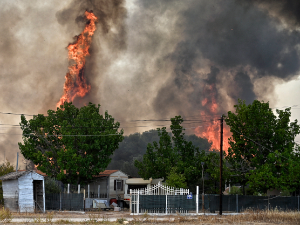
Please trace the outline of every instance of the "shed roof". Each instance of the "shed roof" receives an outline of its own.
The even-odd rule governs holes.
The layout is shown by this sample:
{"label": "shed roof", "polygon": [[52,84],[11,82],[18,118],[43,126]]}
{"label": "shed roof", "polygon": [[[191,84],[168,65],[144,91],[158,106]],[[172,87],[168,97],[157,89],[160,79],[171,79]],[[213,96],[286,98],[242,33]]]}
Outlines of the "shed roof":
{"label": "shed roof", "polygon": [[[42,172],[42,171],[35,169],[31,170],[29,170],[34,172],[45,177],[46,175],[47,177],[47,174]],[[17,170],[20,171],[27,171],[25,170]]]}
{"label": "shed roof", "polygon": [[35,174],[36,172],[31,170],[29,171],[22,171],[12,172],[3,176],[0,177],[0,180],[4,181],[5,180],[10,180],[17,179],[22,176],[28,173],[34,172]]}

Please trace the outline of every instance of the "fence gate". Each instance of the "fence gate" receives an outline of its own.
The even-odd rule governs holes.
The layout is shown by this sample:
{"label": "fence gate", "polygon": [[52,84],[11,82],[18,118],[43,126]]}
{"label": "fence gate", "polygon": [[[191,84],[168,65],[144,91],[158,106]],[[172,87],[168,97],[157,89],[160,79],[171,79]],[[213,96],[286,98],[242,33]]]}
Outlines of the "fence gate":
{"label": "fence gate", "polygon": [[159,182],[158,184],[153,186],[149,188],[149,187],[142,189],[130,189],[131,202],[130,203],[130,210],[132,214],[137,215],[145,213],[172,214],[170,213],[188,213],[192,211],[198,211],[198,191],[196,196],[189,195],[189,189],[177,188],[166,186]]}

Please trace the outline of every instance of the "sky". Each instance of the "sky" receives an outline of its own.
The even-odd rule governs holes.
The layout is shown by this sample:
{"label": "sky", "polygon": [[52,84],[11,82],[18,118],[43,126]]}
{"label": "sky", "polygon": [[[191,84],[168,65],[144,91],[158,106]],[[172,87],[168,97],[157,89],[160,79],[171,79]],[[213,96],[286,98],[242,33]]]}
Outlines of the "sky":
{"label": "sky", "polygon": [[63,93],[63,87],[69,63],[67,46],[74,41],[74,37],[82,32],[86,22],[84,15],[85,10],[92,10],[98,18],[97,29],[93,37],[90,52],[86,62],[85,73],[87,81],[91,86],[90,92],[83,98],[79,98],[74,101],[75,106],[81,107],[90,101],[101,106],[102,113],[106,110],[119,121],[126,134],[145,131],[154,128],[168,125],[166,121],[150,122],[139,122],[135,120],[165,120],[180,114],[185,120],[199,120],[184,124],[187,133],[192,133],[206,137],[209,128],[215,131],[216,126],[211,122],[230,110],[240,97],[249,104],[255,99],[269,102],[272,108],[292,107],[292,120],[298,119],[300,114],[299,90],[300,60],[299,36],[300,28],[300,2],[291,0],[275,1],[263,0],[259,1],[233,0],[126,0],[19,0],[1,0],[0,5],[0,74],[1,112],[15,114],[0,114],[0,153],[13,163],[16,159],[17,143],[23,140],[19,126],[20,114],[31,115],[41,113],[45,114],[49,108],[55,111],[56,105]]}

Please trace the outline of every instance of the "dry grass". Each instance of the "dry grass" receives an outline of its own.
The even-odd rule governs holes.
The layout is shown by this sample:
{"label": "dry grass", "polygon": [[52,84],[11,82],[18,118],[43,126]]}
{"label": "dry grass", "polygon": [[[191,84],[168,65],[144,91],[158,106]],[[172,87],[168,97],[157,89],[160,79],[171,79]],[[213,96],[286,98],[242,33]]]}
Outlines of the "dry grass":
{"label": "dry grass", "polygon": [[253,224],[261,223],[268,224],[300,224],[300,212],[290,211],[286,212],[277,210],[274,210],[249,210],[244,212],[237,215],[232,215],[214,216],[210,215],[202,216],[191,218],[187,216],[182,216],[176,215],[174,222],[178,223],[195,224]]}
{"label": "dry grass", "polygon": [[255,224],[287,224],[300,225],[300,212],[291,211],[285,212],[277,210],[269,210],[271,211],[263,210],[249,210],[237,215],[223,215],[221,216],[217,215],[191,216],[187,216],[178,214],[175,216],[171,216],[167,218],[157,220],[156,218],[148,218],[147,220],[143,220],[142,217],[136,218],[132,221],[129,222],[129,224],[171,224],[169,225],[176,224],[188,224],[186,225],[195,224]]}
{"label": "dry grass", "polygon": [[[225,215],[221,216],[217,215],[190,216],[178,214],[177,215],[159,216],[151,216],[146,213],[144,215],[131,217],[127,214],[119,217],[119,219],[117,214],[111,213],[113,217],[117,216],[118,219],[113,222],[110,222],[108,217],[101,213],[91,213],[83,215],[76,214],[73,218],[84,218],[84,221],[80,222],[76,222],[70,221],[66,218],[61,218],[60,212],[49,212],[45,214],[39,213],[26,214],[25,218],[31,219],[31,224],[112,224],[126,224],[124,223],[133,224],[172,224],[170,225],[179,224],[185,224],[189,225],[194,224],[265,224],[300,224],[300,212],[290,211],[280,211],[276,209],[274,210],[249,210],[237,215]],[[14,217],[18,214],[13,214],[10,211],[3,208],[4,209],[0,209],[0,223],[8,223],[14,218],[23,217],[18,213],[19,217]]]}
{"label": "dry grass", "polygon": [[12,216],[11,212],[7,209],[6,209],[3,207],[0,211],[0,222],[8,223],[12,220]]}

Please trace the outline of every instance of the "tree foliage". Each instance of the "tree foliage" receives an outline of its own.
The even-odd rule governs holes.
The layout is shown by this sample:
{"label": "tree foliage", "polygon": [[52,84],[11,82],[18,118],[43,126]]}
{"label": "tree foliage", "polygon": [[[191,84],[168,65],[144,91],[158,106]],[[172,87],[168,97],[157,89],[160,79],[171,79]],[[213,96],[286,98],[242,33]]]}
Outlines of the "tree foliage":
{"label": "tree foliage", "polygon": [[276,110],[277,117],[273,112],[268,103],[266,103],[255,100],[252,104],[246,105],[244,101],[239,100],[238,104],[235,107],[235,113],[229,111],[225,122],[229,125],[232,136],[229,140],[230,146],[228,150],[228,154],[226,158],[231,165],[235,176],[232,178],[244,186],[247,182],[255,191],[265,192],[271,188],[283,189],[287,188],[294,189],[296,184],[289,180],[290,178],[289,173],[293,172],[295,166],[299,165],[299,161],[295,160],[295,143],[294,139],[299,132],[299,126],[296,121],[290,122],[291,113],[289,108],[282,110]]}
{"label": "tree foliage", "polygon": [[[220,178],[220,152],[213,151],[206,154],[203,160],[204,164],[204,173],[206,174],[205,185],[205,193],[212,194],[218,194],[219,192],[220,184],[219,186]],[[230,179],[230,173],[229,169],[228,164],[225,158],[223,158],[223,162],[222,163],[223,167],[222,174],[222,183],[225,184],[225,181]],[[223,156],[227,156],[224,150],[223,152]]]}
{"label": "tree foliage", "polygon": [[[153,143],[148,144],[146,153],[143,157],[143,161],[135,161],[135,165],[139,170],[139,174],[143,179],[156,178],[163,178],[165,179],[177,176],[179,180],[184,177],[188,185],[192,185],[201,178],[201,161],[203,161],[205,156],[205,151],[200,151],[199,148],[195,147],[191,141],[185,140],[182,124],[183,120],[180,115],[173,118],[171,118],[171,127],[172,137],[170,136],[165,127],[157,129],[159,137],[159,142],[154,141]],[[172,169],[176,168],[176,174]]]}
{"label": "tree foliage", "polygon": [[177,172],[177,168],[175,167],[173,167],[167,177],[166,182],[167,185],[172,187],[179,188],[187,188],[186,178],[185,178],[184,174],[181,174]]}
{"label": "tree foliage", "polygon": [[[109,164],[108,169],[118,169],[134,177],[139,177],[138,170],[134,165],[134,160],[142,161],[143,156],[146,152],[148,143],[153,143],[154,141],[159,142],[158,130],[150,130],[142,133],[137,133],[131,134],[127,136],[124,136],[124,140],[119,144],[119,148],[113,154],[111,163]],[[194,135],[185,135],[185,139],[192,142],[194,146],[200,148],[198,149],[204,150],[208,152],[212,144],[208,142],[208,140],[197,136],[193,134]],[[169,131],[167,135],[172,135]]]}
{"label": "tree foliage", "polygon": [[63,182],[75,184],[83,184],[91,180],[93,175],[99,174],[99,172],[104,171],[110,161],[110,157],[123,139],[123,130],[118,132],[120,122],[115,122],[113,117],[106,112],[104,116],[99,114],[100,105],[97,106],[91,103],[79,109],[72,104],[67,102],[55,110],[48,110],[48,115],[38,114],[28,121],[23,114],[21,117],[21,128],[23,131],[23,143],[19,143],[19,148],[26,159],[32,160],[39,170],[46,173],[47,175]]}

